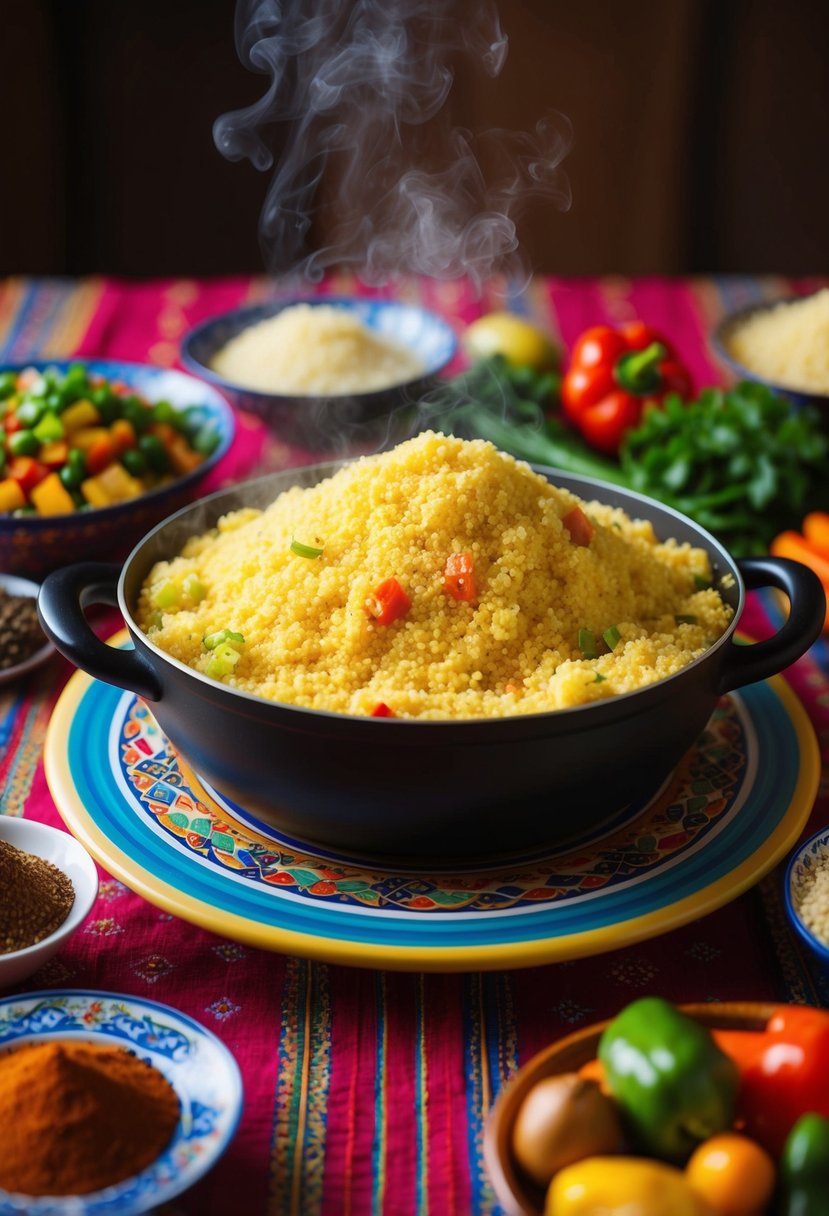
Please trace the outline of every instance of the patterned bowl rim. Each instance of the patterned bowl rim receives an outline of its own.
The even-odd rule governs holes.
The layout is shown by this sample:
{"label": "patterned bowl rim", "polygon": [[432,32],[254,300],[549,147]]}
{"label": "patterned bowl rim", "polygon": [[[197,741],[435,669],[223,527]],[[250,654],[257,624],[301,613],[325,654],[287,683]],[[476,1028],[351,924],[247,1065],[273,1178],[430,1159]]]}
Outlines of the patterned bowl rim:
{"label": "patterned bowl rim", "polygon": [[823,853],[829,858],[829,824],[815,832],[796,847],[789,860],[786,868],[783,885],[783,891],[786,913],[792,925],[802,938],[825,964],[829,965],[829,944],[820,940],[803,922],[795,904],[794,891],[798,885],[797,868],[808,854],[818,852],[822,848]]}

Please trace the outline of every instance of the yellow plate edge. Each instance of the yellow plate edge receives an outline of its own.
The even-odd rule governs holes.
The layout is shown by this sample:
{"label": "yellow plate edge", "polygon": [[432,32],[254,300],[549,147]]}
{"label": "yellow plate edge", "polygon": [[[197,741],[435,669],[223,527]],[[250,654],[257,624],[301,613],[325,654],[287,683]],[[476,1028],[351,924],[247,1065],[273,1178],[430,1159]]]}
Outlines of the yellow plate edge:
{"label": "yellow plate edge", "polygon": [[[193,899],[156,878],[114,846],[92,820],[76,790],[62,742],[68,736],[73,714],[94,678],[78,670],[69,679],[52,712],[44,747],[44,771],[53,800],[66,826],[108,872],[151,903],[199,927],[248,945],[324,962],[389,970],[447,972],[520,968],[573,960],[628,946],[676,929],[729,903],[765,876],[797,841],[811,813],[820,782],[821,758],[815,731],[801,701],[780,674],[768,680],[786,710],[794,728],[800,753],[799,775],[789,804],[773,834],[732,872],[677,903],[622,923],[554,939],[474,947],[392,947],[341,941],[258,924]],[[108,641],[115,647],[129,637],[124,629]]]}

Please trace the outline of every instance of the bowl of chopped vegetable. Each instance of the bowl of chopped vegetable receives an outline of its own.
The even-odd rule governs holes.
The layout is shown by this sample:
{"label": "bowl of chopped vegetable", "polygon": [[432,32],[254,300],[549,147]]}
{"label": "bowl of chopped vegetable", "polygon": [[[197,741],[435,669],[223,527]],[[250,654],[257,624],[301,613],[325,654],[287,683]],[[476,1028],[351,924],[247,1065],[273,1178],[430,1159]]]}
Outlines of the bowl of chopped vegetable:
{"label": "bowl of chopped vegetable", "polygon": [[791,855],[784,878],[784,897],[787,915],[791,925],[824,967],[829,971],[829,827],[824,827],[802,842]]}
{"label": "bowl of chopped vegetable", "polygon": [[88,556],[123,556],[146,529],[192,499],[203,481],[230,446],[234,431],[234,412],[218,391],[179,371],[109,360],[32,362],[0,370],[0,570],[37,579],[53,569]]}
{"label": "bowl of chopped vegetable", "polygon": [[324,296],[270,301],[233,310],[202,322],[184,336],[181,349],[182,365],[222,391],[236,406],[261,418],[283,441],[329,455],[342,455],[357,446],[381,446],[393,428],[401,433],[411,425],[410,411],[456,353],[457,341],[451,325],[430,310],[393,300],[339,296]]}
{"label": "bowl of chopped vegetable", "polygon": [[610,1019],[584,1027],[557,1040],[530,1058],[499,1092],[484,1130],[484,1157],[497,1199],[508,1216],[542,1216],[546,1212],[681,1212],[687,1216],[725,1216],[824,1211],[829,1172],[824,1146],[829,1140],[829,1103],[827,1099],[829,1012],[804,1006],[751,1001],[721,1001],[675,1006],[663,998],[649,995],[632,1001]]}

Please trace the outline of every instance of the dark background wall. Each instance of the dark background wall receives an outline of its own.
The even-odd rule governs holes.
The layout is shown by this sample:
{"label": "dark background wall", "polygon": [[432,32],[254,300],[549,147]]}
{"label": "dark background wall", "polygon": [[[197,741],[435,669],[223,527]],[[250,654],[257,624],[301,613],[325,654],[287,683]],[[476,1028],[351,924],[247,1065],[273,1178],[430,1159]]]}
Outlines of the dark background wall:
{"label": "dark background wall", "polygon": [[[461,70],[451,96],[453,121],[475,127],[531,128],[539,114],[554,106],[571,119],[576,139],[565,163],[574,196],[570,211],[530,207],[518,232],[532,268],[547,273],[672,273],[757,271],[821,275],[829,271],[829,4],[820,0],[634,0],[500,0],[499,12],[511,45],[505,69],[497,82]],[[213,119],[260,97],[265,81],[240,65],[233,43],[233,0],[3,0],[2,13],[3,72],[0,99],[0,273],[71,274],[103,272],[132,276],[258,272],[263,268],[256,227],[268,180],[245,162],[230,164],[219,155],[212,142]]]}

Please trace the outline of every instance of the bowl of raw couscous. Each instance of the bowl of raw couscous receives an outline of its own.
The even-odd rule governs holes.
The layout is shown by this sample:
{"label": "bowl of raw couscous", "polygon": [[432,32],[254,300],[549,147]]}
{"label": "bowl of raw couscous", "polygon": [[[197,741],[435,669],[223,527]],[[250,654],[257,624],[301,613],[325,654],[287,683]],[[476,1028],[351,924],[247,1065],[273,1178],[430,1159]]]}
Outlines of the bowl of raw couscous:
{"label": "bowl of raw couscous", "polygon": [[762,383],[790,400],[795,407],[811,405],[823,408],[829,406],[829,287],[810,295],[757,303],[726,316],[713,332],[712,344],[717,357],[736,377]]}
{"label": "bowl of raw couscous", "polygon": [[264,302],[239,308],[204,321],[183,336],[181,361],[188,370],[212,383],[239,408],[259,416],[280,439],[318,453],[336,455],[371,446],[388,446],[388,437],[399,427],[401,435],[409,429],[408,410],[435,382],[435,378],[454,356],[458,344],[451,326],[437,314],[413,304],[368,297],[322,296]]}
{"label": "bowl of raw couscous", "polygon": [[[713,538],[676,512],[630,492],[517,462],[489,444],[426,432],[381,455],[260,478],[180,512],[147,535],[122,570],[86,564],[49,578],[40,595],[41,618],[59,648],[86,671],[144,695],[174,746],[203,778],[254,814],[299,836],[343,849],[387,855],[491,855],[507,822],[513,848],[559,840],[658,790],[703,728],[721,692],[781,670],[813,642],[823,621],[822,593],[808,571],[779,559],[733,560]],[[753,649],[732,643],[747,585],[768,584],[784,589],[793,603],[789,619],[775,638]],[[136,649],[119,653],[97,641],[83,621],[79,603],[116,595]]]}

